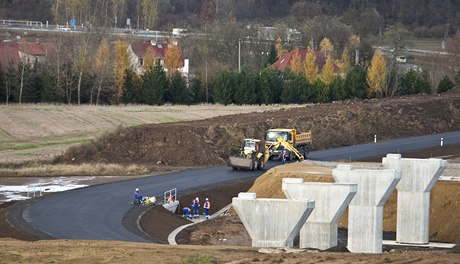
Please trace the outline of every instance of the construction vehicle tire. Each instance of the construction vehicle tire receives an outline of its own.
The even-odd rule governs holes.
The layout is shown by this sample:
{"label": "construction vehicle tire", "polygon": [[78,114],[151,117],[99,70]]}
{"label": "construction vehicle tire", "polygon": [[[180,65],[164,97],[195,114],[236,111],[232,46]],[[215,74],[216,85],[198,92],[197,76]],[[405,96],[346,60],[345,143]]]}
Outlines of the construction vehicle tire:
{"label": "construction vehicle tire", "polygon": [[306,159],[310,151],[308,147],[306,145],[303,150],[303,155],[305,160]]}

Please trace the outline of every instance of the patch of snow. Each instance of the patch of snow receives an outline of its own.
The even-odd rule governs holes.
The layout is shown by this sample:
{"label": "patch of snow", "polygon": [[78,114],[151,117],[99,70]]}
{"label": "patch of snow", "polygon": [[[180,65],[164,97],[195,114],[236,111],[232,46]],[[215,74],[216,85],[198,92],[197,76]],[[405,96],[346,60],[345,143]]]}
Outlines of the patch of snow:
{"label": "patch of snow", "polygon": [[0,185],[0,195],[5,198],[0,200],[0,203],[11,201],[25,200],[31,198],[40,196],[44,193],[62,192],[65,191],[85,187],[89,185],[78,184],[79,181],[90,180],[95,177],[57,177],[55,178],[43,178],[25,185]]}

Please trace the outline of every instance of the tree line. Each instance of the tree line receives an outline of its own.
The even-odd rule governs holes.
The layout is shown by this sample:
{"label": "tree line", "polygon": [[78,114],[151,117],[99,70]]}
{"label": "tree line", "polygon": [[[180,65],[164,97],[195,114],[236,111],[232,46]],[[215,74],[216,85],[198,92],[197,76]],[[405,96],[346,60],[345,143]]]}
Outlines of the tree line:
{"label": "tree line", "polygon": [[[327,61],[321,70],[311,69],[313,57],[309,56],[307,52],[304,64],[296,62],[295,54],[289,70],[281,71],[268,66],[259,71],[245,66],[241,71],[226,69],[216,74],[205,84],[199,75],[186,80],[180,73],[166,70],[158,63],[151,63],[141,75],[137,74],[127,61],[125,50],[127,45],[119,41],[115,45],[114,62],[103,61],[110,56],[107,40],[102,39],[97,51],[92,72],[83,66],[73,66],[86,61],[81,56],[77,62],[64,61],[60,66],[49,67],[46,63],[31,65],[22,63],[17,67],[9,67],[5,70],[0,71],[0,98],[4,98],[4,103],[49,103],[88,104],[136,104],[161,105],[166,103],[179,104],[220,103],[225,105],[232,104],[267,104],[282,103],[286,104],[321,103],[357,98],[367,98],[437,92],[444,92],[460,84],[460,69],[452,80],[446,75],[435,89],[431,86],[428,72],[415,70],[399,73],[395,68],[391,69],[381,52],[377,48],[369,64],[352,65],[340,63],[341,72],[332,73]],[[60,67],[60,78],[57,72]],[[272,50],[276,50],[275,44]]]}

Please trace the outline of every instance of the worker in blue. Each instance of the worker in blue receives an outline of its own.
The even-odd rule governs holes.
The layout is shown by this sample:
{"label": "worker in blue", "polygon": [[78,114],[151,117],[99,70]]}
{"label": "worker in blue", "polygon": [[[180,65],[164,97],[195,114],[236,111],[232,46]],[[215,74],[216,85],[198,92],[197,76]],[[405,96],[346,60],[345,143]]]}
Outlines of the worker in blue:
{"label": "worker in blue", "polygon": [[285,164],[286,158],[286,154],[285,150],[282,150],[280,157],[281,163],[284,164]]}
{"label": "worker in blue", "polygon": [[190,208],[186,207],[184,207],[182,211],[182,217],[186,217],[186,215],[188,219],[192,219],[192,216]]}
{"label": "worker in blue", "polygon": [[197,196],[196,198],[192,200],[192,206],[193,214],[194,218],[199,218],[199,208],[200,206],[199,199]]}
{"label": "worker in blue", "polygon": [[143,198],[140,193],[139,189],[137,188],[136,188],[134,193],[133,195],[134,199],[134,203],[137,204],[142,204]]}
{"label": "worker in blue", "polygon": [[207,220],[208,218],[209,220],[209,210],[211,206],[208,198],[206,198],[205,201],[203,208],[204,214]]}

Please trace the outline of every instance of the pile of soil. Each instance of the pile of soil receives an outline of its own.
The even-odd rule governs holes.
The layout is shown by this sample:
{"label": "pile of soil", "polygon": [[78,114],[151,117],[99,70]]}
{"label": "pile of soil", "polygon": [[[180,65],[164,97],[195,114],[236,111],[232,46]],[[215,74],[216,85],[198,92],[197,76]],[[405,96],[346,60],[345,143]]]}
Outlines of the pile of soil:
{"label": "pile of soil", "polygon": [[93,142],[72,148],[54,161],[75,164],[93,162],[128,164],[140,164],[154,170],[153,165],[167,167],[200,167],[224,164],[229,154],[238,149],[242,139],[247,137],[262,138],[267,129],[277,127],[292,127],[302,131],[313,131],[313,143],[311,147],[315,150],[329,148],[345,145],[366,143],[373,141],[375,135],[382,140],[460,130],[460,94],[455,94],[425,96],[421,95],[407,97],[365,100],[355,100],[325,104],[313,104],[291,109],[239,115],[223,116],[204,120],[171,124],[154,124],[120,129],[113,133],[101,137]]}

